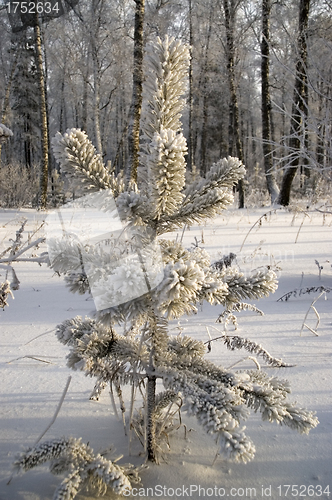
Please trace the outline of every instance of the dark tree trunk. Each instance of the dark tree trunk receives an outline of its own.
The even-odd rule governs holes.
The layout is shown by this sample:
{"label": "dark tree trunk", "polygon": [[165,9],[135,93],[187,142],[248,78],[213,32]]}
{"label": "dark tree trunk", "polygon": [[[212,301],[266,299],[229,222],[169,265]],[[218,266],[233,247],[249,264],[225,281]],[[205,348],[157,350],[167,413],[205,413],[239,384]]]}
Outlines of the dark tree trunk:
{"label": "dark tree trunk", "polygon": [[36,49],[36,62],[38,77],[41,120],[42,146],[42,162],[41,185],[41,207],[46,209],[47,199],[48,175],[48,147],[49,139],[48,141],[47,110],[47,106],[45,90],[45,81],[43,65],[42,48],[42,44],[40,26],[38,14],[35,15],[35,24],[34,28]]}
{"label": "dark tree trunk", "polygon": [[[13,80],[15,71],[17,66],[18,58],[18,51],[17,51],[11,67],[10,75],[9,76],[5,91],[5,97],[4,95],[3,105],[0,122],[4,124],[5,126],[6,122],[7,115],[9,104],[10,94]],[[1,161],[2,144],[0,140],[0,163]]]}
{"label": "dark tree trunk", "polygon": [[206,39],[204,60],[203,69],[203,117],[201,139],[201,157],[200,168],[201,174],[204,178],[206,175],[206,155],[207,145],[206,143],[207,139],[207,130],[208,108],[208,90],[207,86],[208,82],[209,52],[209,48],[212,28],[212,17],[213,5],[211,2],[208,24],[207,38]]}
{"label": "dark tree trunk", "polygon": [[129,149],[129,158],[127,170],[127,178],[137,183],[137,173],[139,161],[139,142],[140,122],[142,102],[143,67],[143,35],[145,4],[145,0],[135,0],[136,5],[135,14],[134,48],[134,59],[133,82],[133,91],[129,123],[128,145]]}
{"label": "dark tree trunk", "polygon": [[270,38],[270,22],[271,0],[262,0],[262,28],[261,51],[261,95],[262,133],[263,144],[264,164],[265,173],[268,191],[270,195],[272,204],[276,201],[279,191],[273,171],[273,162],[271,142],[271,105],[269,80],[270,58],[269,48]]}
{"label": "dark tree trunk", "polygon": [[300,0],[299,21],[299,30],[297,47],[298,49],[298,61],[296,67],[292,112],[290,129],[289,150],[292,157],[289,167],[285,170],[278,199],[278,203],[285,206],[289,205],[292,182],[296,174],[300,161],[301,134],[302,132],[303,121],[306,114],[308,105],[306,88],[307,84],[307,75],[306,71],[307,65],[307,33],[310,5],[310,0]]}
{"label": "dark tree trunk", "polygon": [[190,54],[189,73],[189,96],[188,100],[189,114],[189,120],[188,143],[188,167],[191,172],[193,170],[194,162],[194,156],[193,133],[193,76],[192,57],[193,37],[192,14],[192,0],[189,0],[189,47]]}
{"label": "dark tree trunk", "polygon": [[148,376],[147,385],[147,420],[146,424],[147,438],[147,454],[148,460],[155,462],[156,460],[155,424],[153,416],[155,407],[156,385],[156,377],[152,375]]}
{"label": "dark tree trunk", "polygon": [[323,138],[325,133],[325,125],[322,120],[323,114],[323,110],[324,98],[323,100],[324,92],[324,84],[323,79],[318,86],[319,92],[318,97],[319,101],[318,108],[318,118],[320,121],[317,132],[316,158],[316,162],[319,168],[325,168],[325,163],[324,159],[325,157],[325,149],[324,142]]}
{"label": "dark tree trunk", "polygon": [[[234,149],[237,157],[243,162],[243,152],[240,132],[239,113],[237,96],[235,82],[235,73],[234,64],[235,54],[234,43],[235,13],[236,15],[234,0],[223,0],[226,30],[226,45],[227,65],[229,89],[230,94],[229,115],[229,154],[234,156]],[[238,181],[239,201],[239,208],[244,208],[244,191],[243,180]]]}

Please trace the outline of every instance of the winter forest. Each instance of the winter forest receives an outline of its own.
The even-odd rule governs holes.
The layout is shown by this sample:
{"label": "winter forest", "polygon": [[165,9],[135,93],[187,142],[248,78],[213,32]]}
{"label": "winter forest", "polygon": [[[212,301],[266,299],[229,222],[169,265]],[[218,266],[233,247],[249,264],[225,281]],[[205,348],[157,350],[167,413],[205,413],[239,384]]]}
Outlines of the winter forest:
{"label": "winter forest", "polygon": [[1,311],[0,394],[0,500],[58,500],[137,497],[154,498],[329,498],[332,492],[331,302],[332,278],[332,151],[331,147],[332,109],[332,5],[328,0],[264,1],[218,0],[176,2],[172,0],[55,0],[36,2],[0,2],[0,299]]}
{"label": "winter forest", "polygon": [[[228,155],[239,157],[247,167],[243,188],[247,206],[259,197],[264,202],[268,197],[264,172],[268,172],[269,195],[275,199],[282,184],[283,175],[294,176],[293,166],[297,173],[293,182],[286,178],[283,183],[292,184],[293,195],[313,194],[330,188],[331,144],[331,4],[327,1],[272,2],[268,0],[259,2],[227,1],[182,2],[160,0],[145,2],[143,45],[157,37],[172,36],[192,46],[187,105],[183,113],[183,126],[188,145],[188,170],[194,167],[204,176],[213,162]],[[21,193],[12,193],[8,175],[1,173],[1,205],[9,206],[30,201],[38,196],[38,176],[43,160],[41,138],[43,133],[41,113],[37,53],[42,57],[44,76],[48,137],[73,127],[85,129],[98,151],[117,173],[127,168],[130,152],[127,138],[132,97],[135,7],[144,9],[144,2],[102,0],[80,1],[72,8],[63,2],[68,13],[40,23],[40,39],[37,45],[34,24],[14,13],[15,4],[9,17],[4,4],[0,15],[1,31],[1,114],[0,121],[11,128],[14,135],[10,142],[2,147],[1,160],[6,169],[11,164],[26,187],[20,186]],[[50,174],[57,167],[51,152],[47,163]],[[283,187],[282,204],[288,204],[290,196],[287,187]]]}

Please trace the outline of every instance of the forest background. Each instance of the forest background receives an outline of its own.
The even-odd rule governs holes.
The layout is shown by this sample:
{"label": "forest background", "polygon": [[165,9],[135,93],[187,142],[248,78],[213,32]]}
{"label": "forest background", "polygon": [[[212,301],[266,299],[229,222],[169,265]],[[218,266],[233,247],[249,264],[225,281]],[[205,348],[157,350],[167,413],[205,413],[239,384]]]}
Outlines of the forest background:
{"label": "forest background", "polygon": [[[331,187],[332,45],[332,3],[327,0],[270,1],[216,0],[190,0],[183,2],[172,0],[78,0],[66,15],[40,23],[40,34],[46,103],[48,142],[58,130],[63,134],[67,128],[77,127],[86,131],[110,168],[117,172],[126,171],[130,162],[130,145],[127,139],[132,107],[134,58],[135,11],[144,10],[143,45],[159,35],[162,39],[166,34],[191,45],[191,60],[186,110],[183,117],[184,133],[188,143],[188,170],[204,176],[212,163],[227,155],[237,156],[245,162],[247,174],[242,187],[245,205],[278,201],[285,206],[290,203],[290,186],[293,196],[305,196],[314,201]],[[0,202],[3,207],[43,204],[40,177],[43,167],[42,128],[43,117],[41,112],[36,31],[33,25],[15,26],[8,15],[8,1],[0,4],[0,121],[13,130],[13,137],[1,147]],[[60,186],[54,158],[49,147],[47,169],[49,200],[58,201]]]}

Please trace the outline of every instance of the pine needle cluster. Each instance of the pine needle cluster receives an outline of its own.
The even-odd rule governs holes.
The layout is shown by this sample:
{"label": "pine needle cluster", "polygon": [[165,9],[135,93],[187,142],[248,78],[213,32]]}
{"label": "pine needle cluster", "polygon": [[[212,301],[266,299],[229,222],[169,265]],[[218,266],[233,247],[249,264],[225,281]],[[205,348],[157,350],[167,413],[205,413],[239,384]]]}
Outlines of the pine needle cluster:
{"label": "pine needle cluster", "polygon": [[50,472],[56,475],[67,473],[67,475],[56,490],[52,500],[70,500],[74,499],[78,492],[84,488],[88,491],[100,496],[105,494],[108,488],[112,489],[115,493],[120,494],[130,491],[131,487],[130,479],[135,478],[135,471],[128,467],[124,466],[120,466],[99,454],[95,454],[90,446],[81,443],[81,439],[67,438],[62,438],[40,443],[20,454],[13,465],[18,473],[27,471],[41,464],[50,462]]}

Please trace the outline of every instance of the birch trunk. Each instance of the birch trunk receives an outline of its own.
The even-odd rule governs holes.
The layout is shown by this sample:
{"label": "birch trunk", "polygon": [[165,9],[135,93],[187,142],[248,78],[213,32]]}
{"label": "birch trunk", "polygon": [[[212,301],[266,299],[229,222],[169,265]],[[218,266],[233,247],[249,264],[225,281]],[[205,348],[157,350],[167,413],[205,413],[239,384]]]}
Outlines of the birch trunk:
{"label": "birch trunk", "polygon": [[139,162],[139,140],[140,122],[142,103],[143,66],[143,33],[145,4],[145,0],[135,0],[136,5],[135,14],[134,48],[133,90],[132,99],[130,112],[128,141],[129,153],[129,159],[127,169],[127,181],[131,180],[137,183],[137,173]]}
{"label": "birch trunk", "polygon": [[[237,96],[235,82],[235,78],[234,61],[235,57],[234,40],[235,18],[235,8],[234,0],[223,0],[226,30],[226,48],[227,62],[228,80],[230,96],[229,113],[229,154],[234,156],[234,150],[237,157],[243,162],[243,152],[240,133],[239,113]],[[239,208],[244,208],[244,193],[243,180],[238,181],[239,201]]]}
{"label": "birch trunk", "polygon": [[271,0],[262,0],[262,29],[261,52],[261,95],[262,135],[263,143],[264,165],[267,187],[271,199],[271,203],[274,203],[278,197],[279,191],[273,170],[273,162],[271,140],[271,111],[270,88],[269,82],[270,60],[269,46],[270,42],[270,24]]}
{"label": "birch trunk", "polygon": [[189,96],[188,100],[189,114],[189,122],[188,145],[188,165],[189,171],[193,171],[194,161],[194,157],[193,134],[193,72],[192,57],[193,37],[192,14],[192,0],[189,0],[189,38],[190,52],[189,75]]}
{"label": "birch trunk", "polygon": [[36,48],[36,62],[39,87],[39,94],[41,118],[42,148],[42,162],[41,185],[41,207],[46,209],[47,199],[48,177],[48,155],[49,157],[48,146],[49,141],[48,138],[48,128],[47,109],[45,87],[45,81],[43,65],[42,48],[42,44],[40,26],[38,14],[35,15],[35,24],[34,28]]}
{"label": "birch trunk", "polygon": [[95,139],[97,152],[102,155],[103,153],[101,134],[100,123],[100,87],[101,79],[98,49],[96,45],[96,40],[98,40],[98,28],[99,30],[98,22],[96,19],[96,15],[97,9],[96,0],[92,0],[91,5],[91,12],[92,28],[90,34],[90,42],[92,58],[93,68],[93,83],[94,87],[93,98],[93,113],[94,119]]}

